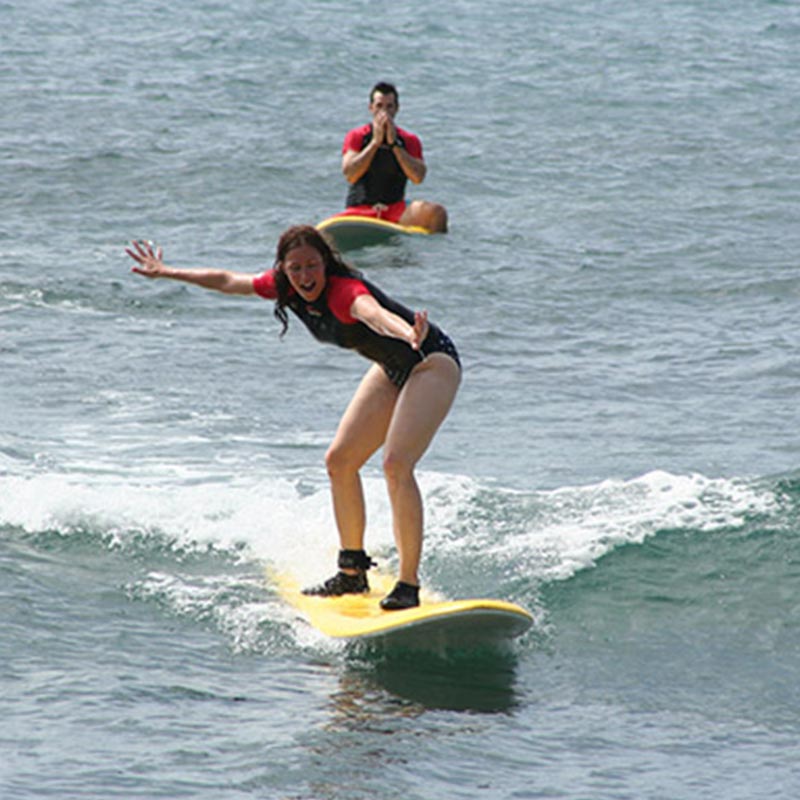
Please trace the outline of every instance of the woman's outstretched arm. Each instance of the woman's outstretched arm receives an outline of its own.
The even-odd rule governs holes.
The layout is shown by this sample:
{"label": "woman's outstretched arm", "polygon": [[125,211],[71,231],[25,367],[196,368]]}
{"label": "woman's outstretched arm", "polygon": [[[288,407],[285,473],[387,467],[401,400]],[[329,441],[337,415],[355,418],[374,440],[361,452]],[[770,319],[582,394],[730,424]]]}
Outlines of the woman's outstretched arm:
{"label": "woman's outstretched arm", "polygon": [[245,295],[254,294],[253,281],[254,275],[213,268],[184,269],[171,267],[165,264],[162,259],[162,247],[156,247],[150,242],[134,241],[131,248],[126,248],[125,252],[139,265],[132,267],[132,271],[151,279],[162,278],[181,281],[207,289],[221,292],[226,294]]}

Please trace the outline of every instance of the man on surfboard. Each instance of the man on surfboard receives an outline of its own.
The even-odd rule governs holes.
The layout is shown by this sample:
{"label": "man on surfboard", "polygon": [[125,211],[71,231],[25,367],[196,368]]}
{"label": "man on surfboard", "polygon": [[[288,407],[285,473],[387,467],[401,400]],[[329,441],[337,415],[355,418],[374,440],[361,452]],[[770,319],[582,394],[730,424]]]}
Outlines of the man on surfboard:
{"label": "man on surfboard", "polygon": [[456,348],[444,331],[428,321],[427,312],[414,312],[389,297],[350,267],[313,226],[295,226],[286,230],[279,240],[273,269],[255,275],[210,268],[188,269],[170,267],[163,262],[161,249],[147,242],[134,242],[126,251],[136,263],[132,271],[149,278],[166,278],[233,295],[255,295],[275,301],[275,314],[286,332],[289,310],[301,320],[316,339],[356,351],[373,362],[351,400],[326,455],[340,545],[337,574],[305,593],[326,596],[368,592],[367,570],[374,564],[364,550],[366,515],[359,469],[383,445],[383,465],[392,511],[394,535],[399,554],[399,580],[380,605],[388,611],[419,606],[418,570],[422,551],[423,506],[413,471],[451,407],[462,375]]}
{"label": "man on surfboard", "polygon": [[442,205],[422,200],[405,201],[405,189],[408,180],[420,185],[426,174],[426,166],[423,158],[421,141],[416,135],[395,125],[394,119],[399,109],[398,90],[390,83],[380,82],[371,89],[369,109],[373,121],[348,131],[343,142],[342,170],[350,186],[347,196],[345,215],[373,216],[406,226],[419,226],[431,232],[445,232],[447,228],[447,211]]}

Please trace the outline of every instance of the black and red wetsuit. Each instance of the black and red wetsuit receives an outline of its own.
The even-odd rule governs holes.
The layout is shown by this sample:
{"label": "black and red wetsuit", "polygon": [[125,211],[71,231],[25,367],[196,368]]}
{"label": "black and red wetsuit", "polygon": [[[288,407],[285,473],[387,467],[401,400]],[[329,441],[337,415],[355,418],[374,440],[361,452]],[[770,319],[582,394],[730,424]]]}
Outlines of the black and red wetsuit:
{"label": "black and red wetsuit", "polygon": [[[381,365],[391,381],[400,387],[405,383],[413,368],[432,352],[444,352],[460,364],[455,345],[437,325],[429,324],[429,332],[420,349],[415,351],[406,341],[390,336],[379,334],[350,314],[350,309],[355,298],[363,294],[370,294],[383,307],[399,316],[413,326],[414,314],[410,309],[393,300],[364,278],[332,275],[327,277],[326,288],[316,301],[308,303],[292,290],[287,305],[318,341],[357,351],[363,356]],[[253,286],[256,293],[266,299],[277,299],[274,268],[254,278]]]}
{"label": "black and red wetsuit", "polygon": [[[405,209],[405,191],[407,183],[407,177],[399,165],[391,147],[383,145],[376,153],[367,171],[354,183],[349,186],[346,198],[346,206],[348,210],[357,210],[359,214],[368,215],[375,214],[385,219],[396,222]],[[373,138],[372,123],[367,124],[351,130],[346,134],[343,144],[342,153],[350,151],[361,152]],[[397,127],[396,141],[413,157],[422,159],[422,145],[420,140],[415,134]],[[391,207],[378,212],[371,211],[375,205]]]}

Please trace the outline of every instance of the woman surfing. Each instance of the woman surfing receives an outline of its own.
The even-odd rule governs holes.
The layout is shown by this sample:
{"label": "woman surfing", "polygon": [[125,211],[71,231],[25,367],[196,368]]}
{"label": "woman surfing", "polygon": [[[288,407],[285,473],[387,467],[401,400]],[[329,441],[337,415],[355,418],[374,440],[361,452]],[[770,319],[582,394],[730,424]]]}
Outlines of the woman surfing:
{"label": "woman surfing", "polygon": [[285,332],[288,326],[288,310],[298,317],[318,341],[353,350],[372,362],[353,395],[325,457],[339,537],[338,573],[323,583],[303,591],[308,594],[327,596],[369,592],[367,570],[374,564],[363,548],[367,516],[359,469],[383,445],[383,466],[392,512],[393,532],[399,555],[398,582],[380,604],[387,611],[419,606],[419,572],[423,535],[423,504],[414,471],[452,405],[461,379],[461,368],[456,348],[443,330],[429,322],[426,311],[411,311],[382,292],[345,263],[318,230],[310,226],[292,226],[280,236],[273,268],[263,273],[251,274],[211,268],[186,269],[168,266],[162,259],[162,250],[139,240],[125,251],[137,264],[132,271],[148,278],[176,280],[231,295],[255,295],[275,302],[274,313]]}

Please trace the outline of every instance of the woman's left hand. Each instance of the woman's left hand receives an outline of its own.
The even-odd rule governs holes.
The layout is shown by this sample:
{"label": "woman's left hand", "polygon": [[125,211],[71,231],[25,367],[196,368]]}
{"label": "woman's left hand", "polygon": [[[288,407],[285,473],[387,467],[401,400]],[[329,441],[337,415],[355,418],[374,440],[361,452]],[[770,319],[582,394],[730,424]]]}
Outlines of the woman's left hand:
{"label": "woman's left hand", "polygon": [[428,316],[427,311],[416,311],[414,317],[414,323],[412,337],[410,343],[414,350],[419,350],[422,344],[428,335],[429,329]]}

